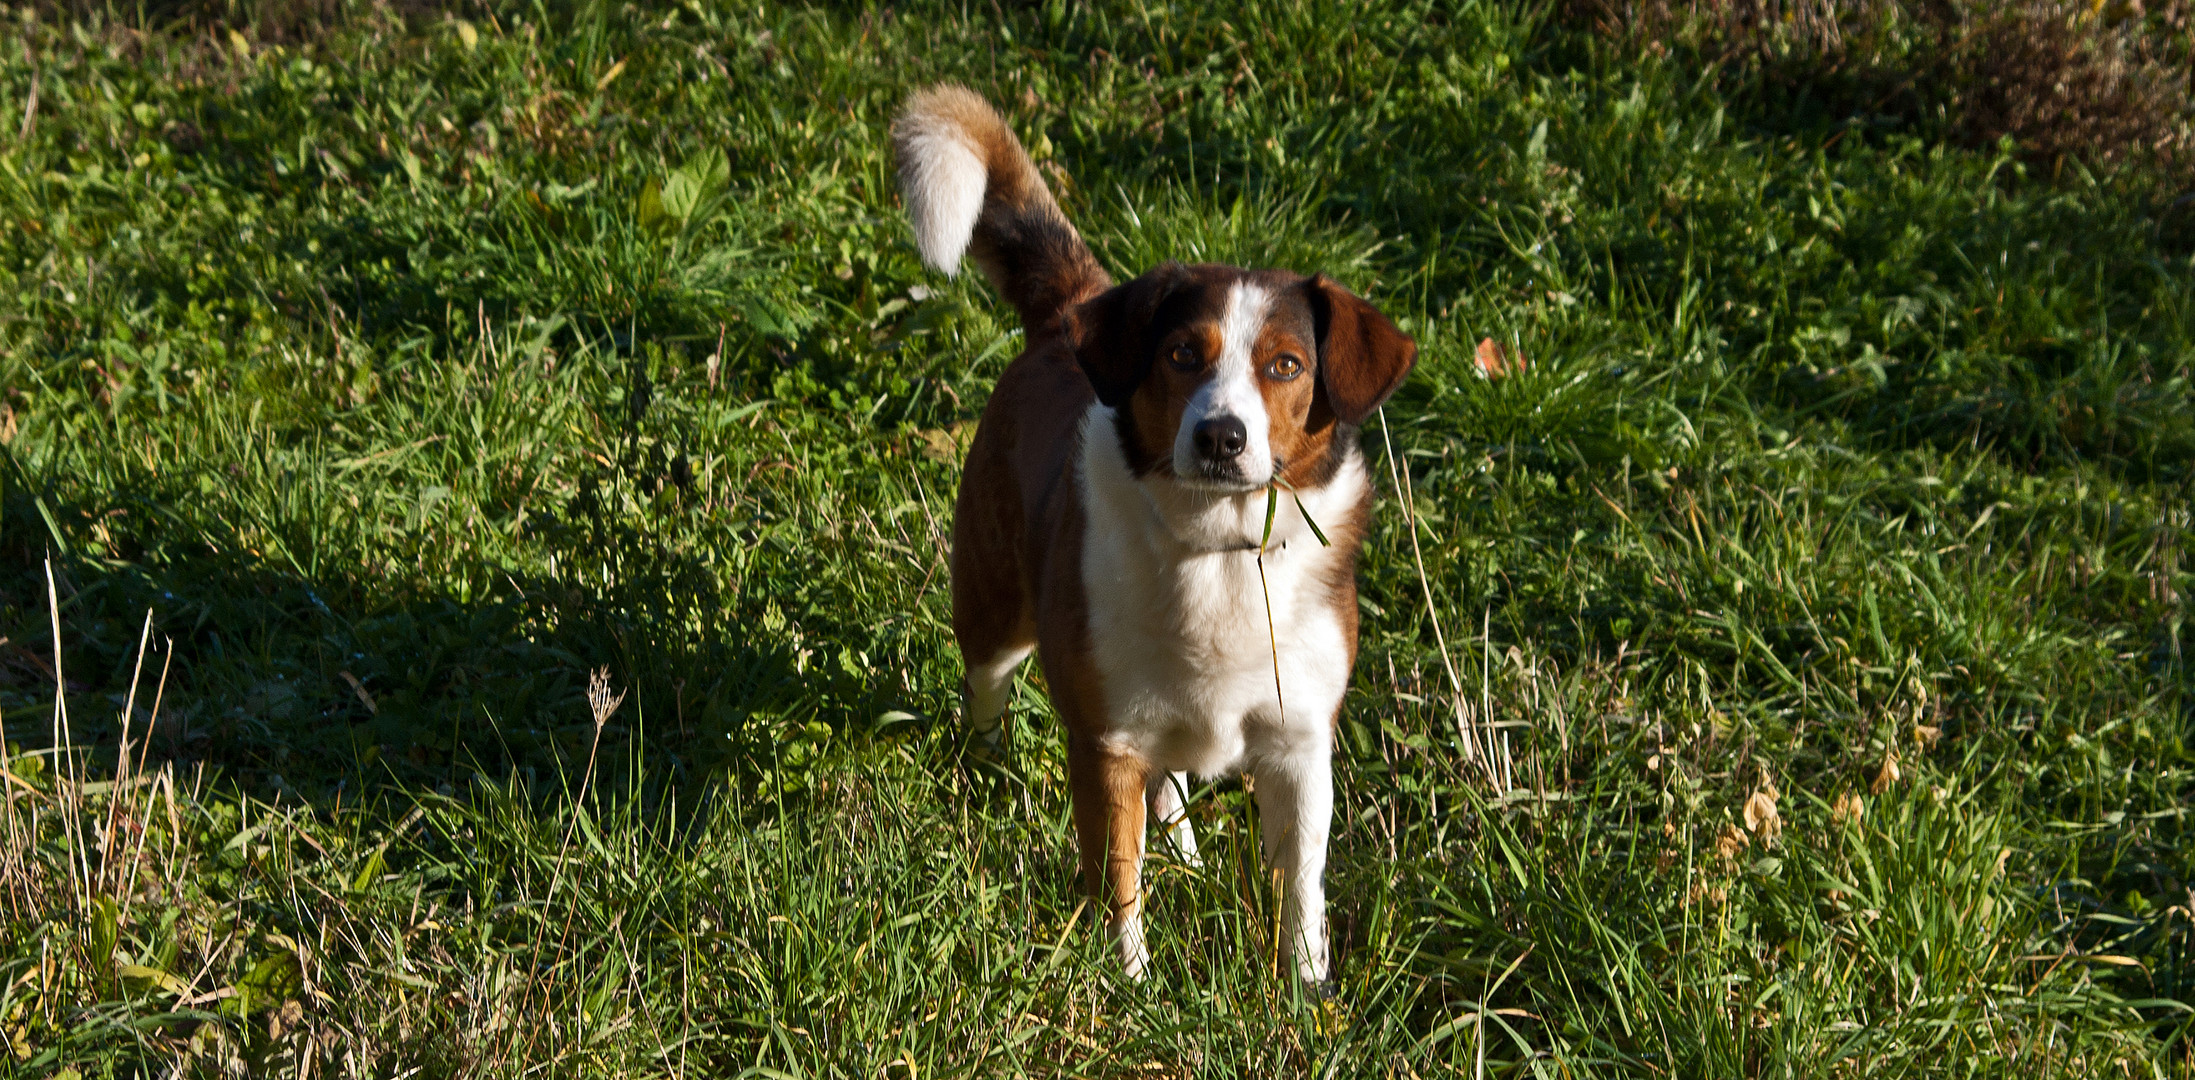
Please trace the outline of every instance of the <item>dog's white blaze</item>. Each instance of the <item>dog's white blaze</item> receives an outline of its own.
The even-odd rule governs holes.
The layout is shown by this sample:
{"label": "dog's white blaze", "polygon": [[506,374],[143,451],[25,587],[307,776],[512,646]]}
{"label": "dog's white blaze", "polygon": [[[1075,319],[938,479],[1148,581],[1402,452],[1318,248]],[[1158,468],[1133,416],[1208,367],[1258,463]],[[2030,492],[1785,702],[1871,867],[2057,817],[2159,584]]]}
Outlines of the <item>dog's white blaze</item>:
{"label": "dog's white blaze", "polygon": [[910,129],[903,138],[903,196],[915,233],[917,246],[927,264],[954,277],[981,213],[987,182],[987,171],[981,155],[956,122],[937,117],[909,116]]}
{"label": "dog's white blaze", "polygon": [[[1111,410],[1095,404],[1085,418],[1079,480],[1087,513],[1082,572],[1089,612],[1089,637],[1116,748],[1141,756],[1155,770],[1183,770],[1209,777],[1244,769],[1255,776],[1268,864],[1284,873],[1290,952],[1304,979],[1323,980],[1326,970],[1322,877],[1331,806],[1331,723],[1349,677],[1348,640],[1326,585],[1346,552],[1320,546],[1291,500],[1284,497],[1265,559],[1265,587],[1261,590],[1256,555],[1238,548],[1262,535],[1267,498],[1263,490],[1235,493],[1196,488],[1164,477],[1134,478],[1118,440]],[[1324,524],[1344,521],[1368,488],[1361,456],[1352,451],[1328,485],[1299,492],[1312,518]]]}
{"label": "dog's white blaze", "polygon": [[1267,288],[1246,282],[1236,282],[1230,288],[1220,324],[1221,352],[1212,375],[1191,397],[1184,408],[1173,449],[1175,473],[1190,477],[1201,471],[1194,441],[1194,427],[1205,419],[1233,415],[1244,423],[1247,435],[1245,450],[1236,461],[1244,484],[1263,486],[1270,478],[1272,466],[1267,413],[1255,370],[1254,348],[1272,307],[1272,294]]}

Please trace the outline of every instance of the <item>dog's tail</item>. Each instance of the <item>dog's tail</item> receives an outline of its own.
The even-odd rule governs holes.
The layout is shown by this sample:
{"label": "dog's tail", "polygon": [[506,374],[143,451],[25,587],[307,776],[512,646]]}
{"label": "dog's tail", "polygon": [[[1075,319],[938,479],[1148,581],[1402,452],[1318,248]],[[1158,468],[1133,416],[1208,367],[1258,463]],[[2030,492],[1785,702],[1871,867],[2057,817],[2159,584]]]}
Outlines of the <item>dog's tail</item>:
{"label": "dog's tail", "polygon": [[1034,331],[1069,306],[1110,285],[1110,279],[1058,206],[1030,158],[1002,118],[980,96],[960,85],[942,84],[911,95],[892,128],[900,185],[922,257],[932,266],[953,276],[964,251],[970,254],[992,284],[1019,312],[1025,327]]}

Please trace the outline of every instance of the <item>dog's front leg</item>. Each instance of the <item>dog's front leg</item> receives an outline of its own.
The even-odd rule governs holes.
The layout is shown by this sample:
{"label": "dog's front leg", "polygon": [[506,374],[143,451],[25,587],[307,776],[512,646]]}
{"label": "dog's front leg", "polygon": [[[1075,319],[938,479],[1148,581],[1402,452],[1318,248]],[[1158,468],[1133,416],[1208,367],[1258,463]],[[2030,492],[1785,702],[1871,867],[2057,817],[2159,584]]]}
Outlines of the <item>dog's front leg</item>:
{"label": "dog's front leg", "polygon": [[1331,749],[1321,738],[1252,764],[1267,867],[1279,873],[1284,891],[1280,926],[1282,954],[1306,983],[1324,983],[1328,973],[1324,912],[1323,877],[1332,808]]}
{"label": "dog's front leg", "polygon": [[1140,864],[1145,826],[1145,790],[1148,765],[1139,757],[1107,747],[1101,740],[1078,735],[1069,739],[1070,778],[1083,885],[1107,917],[1107,931],[1117,947],[1123,964],[1130,977],[1141,979],[1149,960],[1141,919]]}

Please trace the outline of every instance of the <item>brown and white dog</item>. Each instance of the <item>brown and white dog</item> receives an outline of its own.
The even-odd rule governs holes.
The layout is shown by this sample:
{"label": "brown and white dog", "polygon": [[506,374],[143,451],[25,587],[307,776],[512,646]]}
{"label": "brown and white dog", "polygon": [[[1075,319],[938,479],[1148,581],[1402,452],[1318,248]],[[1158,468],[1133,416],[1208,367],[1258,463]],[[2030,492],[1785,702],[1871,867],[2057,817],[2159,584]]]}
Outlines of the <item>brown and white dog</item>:
{"label": "brown and white dog", "polygon": [[[1354,566],[1372,499],[1356,426],[1400,385],[1415,363],[1416,344],[1369,304],[1322,276],[1168,262],[1116,287],[1063,214],[1012,131],[976,93],[946,84],[912,95],[893,129],[902,190],[923,258],[950,276],[966,250],[1024,321],[1027,347],[1000,377],[967,455],[956,509],[951,560],[954,629],[966,669],[967,721],[978,734],[999,730],[1016,668],[1035,650],[1065,729],[1083,883],[1109,910],[1108,927],[1128,971],[1139,978],[1149,959],[1141,923],[1140,866],[1148,811],[1184,858],[1195,859],[1195,842],[1182,806],[1187,776],[1246,771],[1253,777],[1266,861],[1283,876],[1283,945],[1302,979],[1322,983],[1328,974],[1322,878],[1332,805],[1330,762],[1335,722],[1355,657],[1358,620]],[[1258,558],[1272,486],[1285,489],[1264,550],[1262,587]]]}

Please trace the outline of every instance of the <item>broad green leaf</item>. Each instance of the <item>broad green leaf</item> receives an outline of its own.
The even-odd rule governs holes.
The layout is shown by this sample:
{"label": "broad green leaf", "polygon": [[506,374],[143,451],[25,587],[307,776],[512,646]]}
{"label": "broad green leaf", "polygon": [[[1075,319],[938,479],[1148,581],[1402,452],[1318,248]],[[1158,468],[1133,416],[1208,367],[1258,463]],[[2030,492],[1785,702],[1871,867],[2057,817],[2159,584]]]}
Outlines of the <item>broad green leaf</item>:
{"label": "broad green leaf", "polygon": [[177,976],[157,968],[134,964],[122,964],[117,966],[117,972],[131,992],[140,993],[155,989],[165,993],[182,994],[188,990],[187,985]]}
{"label": "broad green leaf", "polygon": [[638,223],[645,229],[660,229],[669,217],[663,198],[663,186],[660,181],[651,179],[644,186],[636,201],[634,211]]}
{"label": "broad green leaf", "polygon": [[664,214],[684,226],[696,224],[696,218],[728,183],[729,175],[728,161],[721,150],[709,149],[698,153],[668,175],[661,188],[661,203]]}
{"label": "broad green leaf", "polygon": [[236,1015],[249,1015],[297,996],[302,991],[302,966],[295,953],[287,949],[281,949],[257,961],[236,985],[237,996],[224,1002],[224,1012],[233,1002]]}

